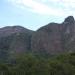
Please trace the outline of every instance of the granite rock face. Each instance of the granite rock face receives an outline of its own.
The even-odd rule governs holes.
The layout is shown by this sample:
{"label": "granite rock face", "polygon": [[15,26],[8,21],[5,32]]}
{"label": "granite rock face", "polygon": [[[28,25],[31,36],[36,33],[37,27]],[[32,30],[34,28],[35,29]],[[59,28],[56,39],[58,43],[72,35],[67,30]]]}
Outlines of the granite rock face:
{"label": "granite rock face", "polygon": [[13,56],[18,54],[22,54],[23,53],[28,52],[28,49],[29,51],[31,47],[31,43],[29,42],[31,42],[31,38],[33,31],[32,31],[20,26],[6,26],[8,27],[0,28],[0,58],[8,60],[7,59],[8,57]]}
{"label": "granite rock face", "polygon": [[42,27],[36,31],[35,32],[27,29],[23,27],[19,26],[9,26],[1,28],[0,29],[0,58],[4,59],[4,60],[8,58],[9,57],[13,57],[14,55],[21,54],[28,52],[38,53],[45,54],[43,53],[52,55],[57,54],[58,54],[66,52],[74,52],[75,50],[75,21],[73,17],[74,16],[70,16],[68,17],[64,20],[65,21],[59,24],[57,23],[50,23],[45,26]]}
{"label": "granite rock face", "polygon": [[63,24],[64,28],[63,29],[63,43],[64,41],[63,45],[64,43],[64,48],[66,51],[73,52],[75,51],[75,21],[73,17],[74,16],[70,16],[66,18]]}
{"label": "granite rock face", "polygon": [[[32,39],[32,45],[31,43],[32,47],[32,50],[34,50],[34,52],[39,52],[40,50],[41,53],[44,52],[53,54],[57,52],[57,53],[62,51],[62,44],[61,40],[62,42],[61,35],[61,28],[60,24],[52,23],[48,24],[47,26],[43,27],[38,30],[37,31],[33,36]],[[35,39],[34,40],[34,38],[35,38]]]}
{"label": "granite rock face", "polygon": [[43,27],[42,27],[36,31],[32,38],[31,47],[33,52],[38,53],[43,53],[41,52],[52,54],[56,54],[65,52],[69,51],[70,52],[75,51],[75,46],[74,48],[75,42],[75,22],[73,16],[70,16],[66,18],[63,23],[59,24],[55,23],[51,23]]}

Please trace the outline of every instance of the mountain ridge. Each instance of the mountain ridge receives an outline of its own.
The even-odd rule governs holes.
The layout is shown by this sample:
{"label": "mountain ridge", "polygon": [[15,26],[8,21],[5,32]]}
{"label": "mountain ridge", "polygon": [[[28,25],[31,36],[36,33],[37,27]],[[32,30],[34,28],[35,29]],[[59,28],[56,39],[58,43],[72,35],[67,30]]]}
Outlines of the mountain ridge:
{"label": "mountain ridge", "polygon": [[75,52],[75,46],[74,48],[75,42],[75,21],[73,17],[74,16],[67,16],[69,17],[65,18],[64,22],[60,23],[50,23],[44,26],[39,28],[38,30],[34,31],[27,29],[21,26],[9,26],[1,28],[0,29],[0,58],[5,59],[9,57],[15,57],[15,55],[23,54],[24,53],[29,52],[41,54],[46,54],[53,55],[60,54],[66,52]]}

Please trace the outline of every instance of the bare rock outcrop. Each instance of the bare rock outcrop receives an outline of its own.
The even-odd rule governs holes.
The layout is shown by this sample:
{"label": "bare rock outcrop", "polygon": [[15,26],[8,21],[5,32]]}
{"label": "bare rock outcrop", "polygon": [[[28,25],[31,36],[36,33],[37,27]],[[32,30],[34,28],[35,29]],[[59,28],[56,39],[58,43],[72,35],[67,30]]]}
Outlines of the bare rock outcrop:
{"label": "bare rock outcrop", "polygon": [[33,52],[38,53],[42,53],[45,52],[43,53],[56,54],[71,51],[75,51],[74,48],[75,50],[74,44],[75,46],[75,41],[74,43],[75,39],[75,22],[73,16],[70,16],[66,18],[63,23],[59,24],[55,23],[51,23],[43,27],[42,27],[36,31],[32,38],[31,47]]}

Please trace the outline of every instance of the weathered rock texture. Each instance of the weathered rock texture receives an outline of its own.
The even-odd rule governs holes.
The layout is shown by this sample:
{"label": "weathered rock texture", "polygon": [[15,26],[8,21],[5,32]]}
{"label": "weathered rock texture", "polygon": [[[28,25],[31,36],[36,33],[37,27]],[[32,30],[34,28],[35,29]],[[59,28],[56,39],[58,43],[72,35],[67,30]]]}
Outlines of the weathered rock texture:
{"label": "weathered rock texture", "polygon": [[61,24],[55,23],[49,23],[48,25],[41,27],[41,28],[34,32],[23,27],[19,26],[10,26],[12,27],[8,26],[3,28],[0,28],[0,61],[2,57],[2,59],[7,59],[9,57],[13,57],[15,55],[20,54],[31,51],[35,53],[39,53],[43,54],[42,53],[54,55],[55,54],[57,54],[65,52],[74,52],[75,50],[75,21],[73,17],[74,16],[70,16],[66,18]]}
{"label": "weathered rock texture", "polygon": [[67,17],[63,23],[59,24],[55,23],[51,23],[43,27],[42,27],[36,31],[37,32],[33,35],[31,45],[32,51],[36,53],[41,53],[45,52],[43,53],[56,54],[66,52],[70,52],[75,51],[75,22],[73,16],[68,16],[70,17]]}
{"label": "weathered rock texture", "polygon": [[75,21],[73,17],[71,16],[69,16],[69,17],[65,19],[64,23],[62,23],[64,27],[63,30],[63,43],[64,41],[63,45],[64,43],[64,49],[67,51],[71,52],[75,51]]}
{"label": "weathered rock texture", "polygon": [[20,54],[27,52],[28,52],[28,49],[29,51],[31,47],[31,43],[29,42],[31,42],[31,38],[33,31],[27,29],[20,26],[13,26],[9,27],[5,27],[0,29],[0,59],[3,58],[1,59],[7,60],[7,58],[15,55]]}

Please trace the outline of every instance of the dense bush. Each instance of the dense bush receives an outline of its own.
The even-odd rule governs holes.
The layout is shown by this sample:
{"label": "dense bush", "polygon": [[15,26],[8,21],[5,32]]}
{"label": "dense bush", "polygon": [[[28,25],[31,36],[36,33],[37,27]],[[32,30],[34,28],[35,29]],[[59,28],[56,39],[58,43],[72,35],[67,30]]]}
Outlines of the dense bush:
{"label": "dense bush", "polygon": [[24,55],[16,56],[16,63],[14,64],[0,64],[0,75],[75,75],[75,53],[71,53],[67,54],[63,54],[58,56],[47,58],[39,56],[39,57],[32,54],[26,54]]}

